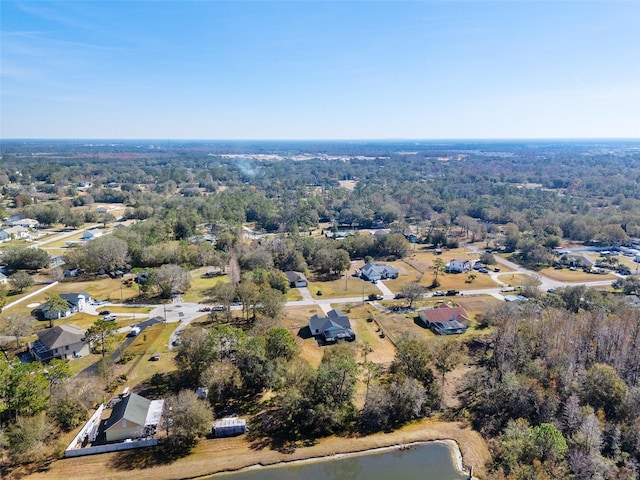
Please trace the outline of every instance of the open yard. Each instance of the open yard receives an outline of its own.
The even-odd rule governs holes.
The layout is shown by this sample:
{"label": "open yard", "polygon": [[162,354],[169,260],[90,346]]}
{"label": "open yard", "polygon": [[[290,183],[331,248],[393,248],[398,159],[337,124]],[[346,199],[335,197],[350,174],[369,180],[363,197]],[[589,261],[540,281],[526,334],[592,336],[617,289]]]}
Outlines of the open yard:
{"label": "open yard", "polygon": [[191,285],[188,291],[184,294],[182,296],[183,301],[197,303],[209,301],[210,295],[207,293],[217,284],[223,282],[229,282],[229,278],[228,275],[222,275],[209,278],[206,278],[202,275],[212,268],[203,268],[194,273],[192,271]]}
{"label": "open yard", "polygon": [[[123,352],[123,356],[131,358],[130,361],[118,367],[119,373],[127,372],[127,383],[131,385],[136,385],[148,380],[154,373],[165,373],[175,370],[175,365],[172,360],[175,356],[175,352],[168,350],[169,337],[178,325],[177,323],[160,323],[147,328],[139,335],[135,339],[127,349]],[[160,353],[160,360],[156,361],[152,361],[150,357],[156,353]]]}
{"label": "open yard", "polygon": [[564,268],[560,270],[557,270],[553,268],[547,268],[539,271],[540,274],[551,279],[564,282],[577,283],[594,282],[608,280],[615,280],[617,277],[611,274],[595,274],[587,273],[581,270],[572,271],[568,269]]}
{"label": "open yard", "polygon": [[321,298],[316,294],[318,290],[322,292],[322,298],[357,297],[367,296],[370,294],[379,294],[380,290],[372,283],[361,279],[354,276],[355,270],[363,266],[364,261],[352,262],[347,278],[343,273],[339,279],[327,281],[322,281],[312,277],[309,282],[308,289],[315,298]]}

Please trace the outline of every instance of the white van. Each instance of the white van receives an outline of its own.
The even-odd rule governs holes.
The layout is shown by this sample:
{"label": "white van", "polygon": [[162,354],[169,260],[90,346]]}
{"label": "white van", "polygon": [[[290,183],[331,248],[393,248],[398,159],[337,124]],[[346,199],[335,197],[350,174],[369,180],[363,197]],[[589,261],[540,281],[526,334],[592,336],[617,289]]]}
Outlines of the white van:
{"label": "white van", "polygon": [[141,331],[140,327],[136,326],[135,326],[131,328],[131,330],[128,335],[129,336],[133,337],[137,336],[140,332]]}

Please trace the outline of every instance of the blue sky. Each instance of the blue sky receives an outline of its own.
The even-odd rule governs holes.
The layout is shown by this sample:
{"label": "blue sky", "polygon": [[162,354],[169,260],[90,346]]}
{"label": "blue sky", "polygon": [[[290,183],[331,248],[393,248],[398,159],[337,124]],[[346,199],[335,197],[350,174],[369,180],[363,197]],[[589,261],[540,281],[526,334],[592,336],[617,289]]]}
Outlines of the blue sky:
{"label": "blue sky", "polygon": [[276,2],[160,1],[0,1],[1,35],[0,138],[277,139],[351,139],[580,138],[640,138],[640,1],[493,1],[346,2],[306,1]]}

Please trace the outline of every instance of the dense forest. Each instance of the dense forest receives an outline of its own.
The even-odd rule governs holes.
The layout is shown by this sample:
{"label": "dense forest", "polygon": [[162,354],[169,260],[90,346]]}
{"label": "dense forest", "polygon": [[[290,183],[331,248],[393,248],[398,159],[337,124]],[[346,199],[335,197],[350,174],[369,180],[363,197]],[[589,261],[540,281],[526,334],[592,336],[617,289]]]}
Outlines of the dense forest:
{"label": "dense forest", "polygon": [[[307,142],[120,142],[109,144],[3,141],[0,181],[4,201],[2,217],[18,213],[44,224],[78,228],[87,223],[113,223],[116,218],[89,207],[106,202],[126,206],[124,218],[139,221],[67,253],[66,265],[92,274],[124,268],[156,269],[155,294],[169,298],[173,287],[163,288],[160,278],[169,265],[191,268],[206,265],[228,267],[236,290],[221,286],[211,294],[227,308],[235,298],[242,300],[244,319],[272,319],[279,316],[288,286],[282,270],[311,271],[330,278],[346,270],[353,259],[404,257],[408,250],[407,234],[426,245],[456,247],[462,239],[492,248],[535,270],[558,262],[554,249],[569,242],[616,247],[638,241],[640,237],[640,144],[636,142],[470,142],[466,143],[370,142],[337,143]],[[269,390],[273,394],[256,415],[256,434],[293,441],[336,433],[389,430],[416,418],[437,414],[469,423],[486,437],[495,456],[486,478],[533,479],[562,478],[638,479],[640,464],[640,314],[610,293],[575,285],[545,295],[533,291],[527,304],[503,304],[482,315],[478,333],[462,342],[425,342],[405,337],[398,343],[395,361],[385,372],[371,363],[357,364],[348,345],[327,349],[318,370],[296,357],[295,341],[287,331],[258,320],[250,330],[216,322],[185,335],[176,358],[179,372],[175,385],[207,384],[212,392],[211,403],[220,411],[233,399],[247,399]],[[41,370],[8,367],[0,375],[8,381],[0,396],[16,400],[5,409],[5,416],[29,416],[46,408],[46,401],[17,401],[28,374],[46,387],[55,383]],[[442,409],[443,376],[464,360],[474,367],[458,393],[461,407]],[[54,416],[63,428],[71,428],[85,405],[69,405],[69,394],[52,395]],[[3,261],[16,269],[39,268],[40,249],[6,249]],[[316,232],[332,233],[368,228],[388,228],[389,236],[353,235],[339,241]],[[361,378],[367,379],[364,406],[359,411],[354,404],[355,384]],[[638,278],[630,275],[615,285],[629,294],[640,294]],[[256,239],[242,243],[241,229],[249,224]],[[56,381],[64,377],[64,367],[57,365]],[[162,377],[149,388],[165,388]],[[215,245],[201,240],[213,236]]]}

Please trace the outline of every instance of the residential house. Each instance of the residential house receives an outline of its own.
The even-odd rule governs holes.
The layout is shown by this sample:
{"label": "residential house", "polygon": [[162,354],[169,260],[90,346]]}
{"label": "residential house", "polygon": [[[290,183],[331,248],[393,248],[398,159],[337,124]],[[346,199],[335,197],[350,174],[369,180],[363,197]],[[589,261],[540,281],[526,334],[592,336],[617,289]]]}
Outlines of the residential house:
{"label": "residential house", "polygon": [[14,217],[7,222],[11,226],[18,226],[29,229],[36,228],[39,224],[38,220],[33,219],[17,217],[19,218]]}
{"label": "residential house", "polygon": [[338,340],[343,339],[351,341],[355,340],[356,335],[351,328],[350,320],[343,312],[336,310],[330,310],[325,318],[317,315],[312,316],[309,321],[309,328],[313,336],[320,336],[326,342],[332,343]]}
{"label": "residential house", "polygon": [[76,313],[84,310],[89,303],[91,299],[90,295],[84,291],[80,293],[60,294],[61,297],[67,301],[68,309],[65,311],[52,313],[49,308],[45,305],[40,306],[37,311],[41,317],[48,320],[53,319],[57,319],[67,317]]}
{"label": "residential house", "polygon": [[114,405],[110,416],[104,423],[102,427],[107,442],[116,442],[148,436],[154,433],[162,415],[164,400],[156,400],[152,401],[134,393],[123,395],[118,403]]}
{"label": "residential house", "polygon": [[290,284],[290,288],[296,288],[307,287],[308,284],[307,279],[304,273],[293,271],[286,271],[285,274]]}
{"label": "residential house", "polygon": [[637,295],[626,295],[625,298],[625,303],[631,307],[634,308],[640,308],[640,297]]}
{"label": "residential house", "polygon": [[8,277],[4,273],[0,272],[0,284],[4,284],[8,283]]}
{"label": "residential house", "polygon": [[445,270],[450,273],[462,273],[471,271],[474,263],[467,259],[453,259],[446,265]]}
{"label": "residential house", "polygon": [[375,283],[380,280],[389,279],[393,279],[398,277],[398,270],[394,267],[382,264],[378,264],[374,262],[370,262],[365,265],[356,271],[356,275],[365,280]]}
{"label": "residential house", "polygon": [[2,242],[6,242],[11,240],[11,235],[4,230],[0,230],[0,243]]}
{"label": "residential house", "polygon": [[86,231],[81,238],[82,240],[86,241],[90,241],[96,238],[98,238],[102,236],[102,231],[98,229],[91,229],[87,231]]}
{"label": "residential house", "polygon": [[10,227],[4,230],[12,239],[31,239],[31,232],[28,230],[29,229],[19,225]]}
{"label": "residential house", "polygon": [[73,325],[61,325],[38,332],[38,340],[29,343],[28,347],[29,351],[36,360],[43,362],[56,358],[63,359],[69,359],[88,354],[89,348],[85,341],[85,332],[79,328]]}
{"label": "residential house", "polygon": [[460,334],[465,332],[470,321],[464,308],[460,307],[452,307],[446,304],[441,304],[439,307],[425,309],[419,311],[419,318],[424,325],[435,333],[441,335]]}

